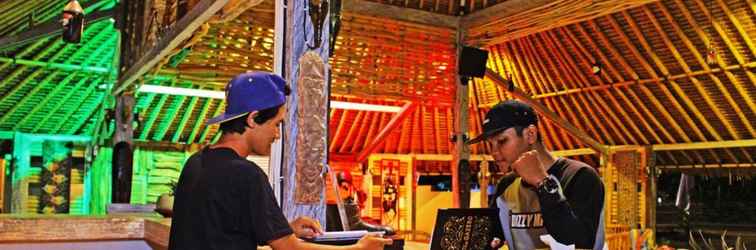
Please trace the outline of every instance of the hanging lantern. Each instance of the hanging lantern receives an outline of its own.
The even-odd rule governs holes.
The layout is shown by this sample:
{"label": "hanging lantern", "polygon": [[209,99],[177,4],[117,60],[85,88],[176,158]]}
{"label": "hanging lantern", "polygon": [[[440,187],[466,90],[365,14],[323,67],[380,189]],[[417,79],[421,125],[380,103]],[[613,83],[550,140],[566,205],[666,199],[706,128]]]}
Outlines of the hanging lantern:
{"label": "hanging lantern", "polygon": [[62,18],[61,22],[64,28],[62,37],[64,42],[73,43],[79,43],[83,32],[84,16],[84,12],[80,4],[76,0],[72,0],[64,7],[63,12]]}
{"label": "hanging lantern", "polygon": [[706,62],[711,65],[716,64],[717,54],[716,49],[713,44],[710,43],[708,47],[707,46],[706,58]]}

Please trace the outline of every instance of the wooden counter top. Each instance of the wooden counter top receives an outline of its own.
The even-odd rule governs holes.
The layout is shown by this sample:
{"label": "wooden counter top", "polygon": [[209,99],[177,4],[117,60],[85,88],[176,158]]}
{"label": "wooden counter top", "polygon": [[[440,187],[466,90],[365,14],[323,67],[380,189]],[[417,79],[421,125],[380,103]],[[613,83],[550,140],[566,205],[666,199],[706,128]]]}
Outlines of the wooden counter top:
{"label": "wooden counter top", "polygon": [[53,215],[17,215],[7,214],[0,216],[0,243],[25,242],[63,242],[137,240],[144,240],[155,249],[167,249],[171,220],[155,214],[139,214],[95,216]]}

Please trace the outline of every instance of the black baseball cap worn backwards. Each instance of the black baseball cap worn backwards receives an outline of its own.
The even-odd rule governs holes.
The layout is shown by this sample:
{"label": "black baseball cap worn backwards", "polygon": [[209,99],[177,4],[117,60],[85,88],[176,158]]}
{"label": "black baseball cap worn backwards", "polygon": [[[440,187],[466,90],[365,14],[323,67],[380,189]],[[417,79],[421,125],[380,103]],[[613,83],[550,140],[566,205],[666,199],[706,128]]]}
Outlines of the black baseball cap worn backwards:
{"label": "black baseball cap worn backwards", "polygon": [[519,126],[526,127],[530,125],[537,125],[538,121],[537,115],[533,108],[522,102],[515,100],[509,100],[498,103],[494,106],[486,114],[485,119],[483,122],[483,133],[467,142],[468,145],[478,143],[512,127]]}

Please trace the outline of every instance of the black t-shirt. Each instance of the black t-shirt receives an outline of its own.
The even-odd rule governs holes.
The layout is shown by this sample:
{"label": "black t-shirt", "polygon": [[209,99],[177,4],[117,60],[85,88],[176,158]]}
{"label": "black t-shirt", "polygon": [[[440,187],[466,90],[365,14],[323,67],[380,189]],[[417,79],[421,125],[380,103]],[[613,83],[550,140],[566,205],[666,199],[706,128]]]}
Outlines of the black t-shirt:
{"label": "black t-shirt", "polygon": [[169,249],[176,250],[203,249],[220,249],[224,250],[245,249],[256,249],[256,245],[264,245],[268,242],[289,235],[293,232],[277,203],[265,173],[256,164],[241,157],[229,148],[205,149],[191,156],[186,163],[181,173],[175,194],[174,209],[170,234]]}

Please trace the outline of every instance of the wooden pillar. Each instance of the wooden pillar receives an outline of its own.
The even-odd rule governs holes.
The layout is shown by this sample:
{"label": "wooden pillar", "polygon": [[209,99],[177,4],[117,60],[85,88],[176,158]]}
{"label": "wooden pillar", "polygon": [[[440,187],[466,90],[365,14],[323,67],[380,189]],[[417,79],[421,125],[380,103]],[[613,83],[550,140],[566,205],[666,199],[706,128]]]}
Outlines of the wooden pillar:
{"label": "wooden pillar", "polygon": [[489,162],[484,160],[485,161],[480,161],[479,167],[480,171],[479,182],[481,199],[480,197],[480,208],[488,208],[488,186],[491,180],[490,179],[491,175],[489,171]]}
{"label": "wooden pillar", "polygon": [[134,150],[133,145],[133,111],[135,103],[134,97],[129,95],[123,95],[116,98],[115,120],[116,126],[113,140],[113,144],[114,149],[112,161],[112,203],[130,203],[133,168],[133,155]]}
{"label": "wooden pillar", "polygon": [[[288,99],[287,114],[283,136],[284,147],[283,166],[283,184],[282,207],[287,219],[292,220],[300,216],[307,216],[320,221],[321,225],[326,225],[325,217],[325,179],[318,180],[324,184],[319,186],[321,195],[319,203],[300,203],[295,199],[297,187],[297,168],[302,166],[296,164],[298,157],[304,157],[296,154],[298,146],[306,147],[309,145],[297,145],[297,136],[308,136],[304,134],[316,130],[310,127],[306,129],[298,126],[298,114],[301,98],[298,88],[299,68],[300,59],[309,50],[308,46],[315,45],[315,36],[320,36],[321,44],[312,50],[318,54],[326,66],[323,73],[326,83],[330,81],[327,67],[329,51],[328,43],[330,35],[328,13],[319,13],[326,16],[320,34],[314,34],[315,29],[311,17],[311,13],[319,8],[312,8],[307,0],[289,0],[287,4],[285,22],[285,37],[284,41],[285,47],[283,75],[292,91]],[[327,163],[326,154],[328,149],[325,145],[321,160],[308,160],[315,165],[320,164],[325,167]],[[323,91],[326,104],[328,102],[329,84],[325,84]],[[323,123],[328,122],[327,109],[322,118]],[[313,126],[323,125],[323,129],[327,128],[327,124],[313,124]],[[327,0],[313,1],[316,3],[331,2]],[[323,146],[327,140],[324,135],[321,139],[324,141]]]}
{"label": "wooden pillar", "polygon": [[652,149],[650,145],[645,147],[646,154],[648,174],[647,176],[648,180],[647,190],[648,192],[648,198],[647,202],[648,206],[648,215],[647,228],[651,230],[650,240],[655,246],[656,230],[656,220],[657,198],[657,179],[658,175],[656,165],[656,154]]}
{"label": "wooden pillar", "polygon": [[[465,143],[465,136],[468,130],[469,122],[469,114],[468,101],[469,97],[467,83],[467,79],[457,75],[456,84],[456,92],[454,110],[454,148],[451,166],[452,178],[453,207],[458,208],[469,208],[470,197],[469,180],[469,165],[470,149]],[[464,32],[458,28],[457,33],[457,53],[456,68],[459,69],[459,59],[461,55],[462,47],[462,40],[464,36]]]}

